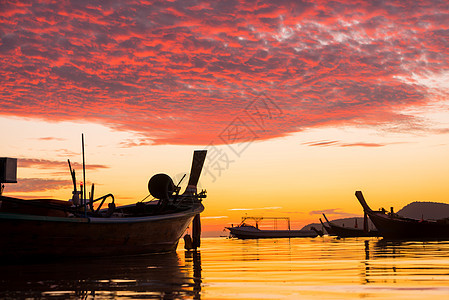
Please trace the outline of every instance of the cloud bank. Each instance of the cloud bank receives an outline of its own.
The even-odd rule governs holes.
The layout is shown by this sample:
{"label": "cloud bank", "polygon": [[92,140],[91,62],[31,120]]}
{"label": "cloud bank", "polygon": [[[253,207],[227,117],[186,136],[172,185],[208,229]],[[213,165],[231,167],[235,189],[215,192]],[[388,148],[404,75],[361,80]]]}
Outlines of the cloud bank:
{"label": "cloud bank", "polygon": [[203,144],[232,142],[219,137],[230,127],[246,127],[246,133],[235,137],[235,141],[273,138],[313,127],[354,123],[373,125],[395,123],[409,124],[412,117],[401,113],[405,108],[427,106],[439,85],[420,82],[419,78],[432,78],[448,69],[449,55],[449,4],[444,1],[376,1],[348,3],[344,1],[194,1],[105,1],[97,2],[75,1],[10,1],[0,4],[0,115],[38,118],[51,121],[72,121],[81,119],[106,125],[117,130],[133,131],[155,144]]}

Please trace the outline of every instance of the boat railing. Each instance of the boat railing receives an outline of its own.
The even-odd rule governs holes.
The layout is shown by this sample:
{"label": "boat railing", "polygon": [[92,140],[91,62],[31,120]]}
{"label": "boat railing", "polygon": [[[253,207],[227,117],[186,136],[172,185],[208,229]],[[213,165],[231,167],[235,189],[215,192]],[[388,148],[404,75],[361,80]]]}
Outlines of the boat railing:
{"label": "boat railing", "polygon": [[[1,196],[0,200],[5,202],[14,203],[14,204],[41,208],[57,210],[72,214],[75,216],[82,216],[85,212],[87,205],[83,204],[75,205],[70,205],[71,202],[67,201],[67,205],[65,204],[55,204],[42,202],[45,200],[50,200],[48,199],[42,199],[26,200],[10,197],[5,196]],[[101,200],[100,204],[94,211],[90,211],[89,214],[99,215],[104,216],[110,216],[111,214],[109,213],[105,215],[100,213],[101,206],[102,206],[107,198],[111,198],[113,200],[109,204],[109,209],[115,207],[115,202],[113,194],[108,194],[103,196],[96,199],[93,199],[86,203],[90,206],[90,205]]]}
{"label": "boat railing", "polygon": [[277,220],[287,220],[288,230],[291,230],[290,222],[290,218],[288,217],[258,217],[250,216],[252,217],[244,216],[246,217],[242,217],[242,221],[241,222],[238,226],[241,226],[246,223],[244,222],[247,220],[253,220],[257,226],[254,227],[259,228],[259,222],[263,220],[274,220],[274,229],[277,230]]}

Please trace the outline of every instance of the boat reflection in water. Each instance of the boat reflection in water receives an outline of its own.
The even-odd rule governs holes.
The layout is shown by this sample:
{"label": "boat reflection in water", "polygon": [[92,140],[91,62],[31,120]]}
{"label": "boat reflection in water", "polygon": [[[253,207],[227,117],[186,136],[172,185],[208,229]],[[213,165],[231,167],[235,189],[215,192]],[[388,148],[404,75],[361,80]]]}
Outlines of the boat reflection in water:
{"label": "boat reflection in water", "polygon": [[0,265],[0,299],[201,299],[227,299],[240,300],[255,299],[348,300],[365,299],[378,300],[382,299],[409,300],[446,299],[449,294],[449,242],[404,242],[379,240],[375,238],[353,238],[341,239],[325,236],[320,238],[276,239],[245,239],[203,238],[201,244],[201,252],[179,250],[175,253],[115,258],[87,259],[24,265]]}
{"label": "boat reflection in water", "polygon": [[426,282],[433,287],[447,287],[448,282],[447,274],[449,274],[449,259],[447,253],[449,253],[449,242],[433,241],[428,242],[418,241],[398,241],[381,239],[377,241],[373,240],[368,240],[364,241],[365,245],[364,278],[365,283],[376,284],[385,283],[405,285],[413,284],[418,281],[422,284]]}
{"label": "boat reflection in water", "polygon": [[200,299],[201,285],[201,265],[200,252],[187,251],[184,253],[172,253],[125,257],[113,257],[105,258],[52,261],[48,263],[13,265],[0,265],[0,298],[19,299],[29,298],[36,299],[48,298],[67,299],[106,299],[115,298],[156,299]]}

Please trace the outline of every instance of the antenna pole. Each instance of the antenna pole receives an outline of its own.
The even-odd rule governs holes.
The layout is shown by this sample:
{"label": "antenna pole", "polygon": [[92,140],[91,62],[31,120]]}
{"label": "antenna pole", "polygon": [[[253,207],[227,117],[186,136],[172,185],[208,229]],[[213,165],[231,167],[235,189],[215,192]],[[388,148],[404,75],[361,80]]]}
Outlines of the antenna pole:
{"label": "antenna pole", "polygon": [[83,189],[83,202],[84,206],[85,216],[87,215],[86,204],[86,187],[85,170],[85,160],[84,143],[84,135],[82,132],[82,151],[83,169],[83,180],[84,184]]}

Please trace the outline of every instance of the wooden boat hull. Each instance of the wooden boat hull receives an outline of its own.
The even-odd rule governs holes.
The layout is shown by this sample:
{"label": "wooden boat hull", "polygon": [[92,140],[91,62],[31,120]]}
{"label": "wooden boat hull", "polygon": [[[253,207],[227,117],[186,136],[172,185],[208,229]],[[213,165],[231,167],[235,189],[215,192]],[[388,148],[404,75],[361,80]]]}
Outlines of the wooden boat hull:
{"label": "wooden boat hull", "polygon": [[357,237],[373,237],[380,236],[378,231],[370,231],[366,232],[362,229],[352,228],[339,226],[332,223],[329,223],[330,228],[332,233],[337,236],[342,238]]}
{"label": "wooden boat hull", "polygon": [[191,209],[181,212],[162,215],[126,218],[75,218],[29,215],[24,214],[0,213],[0,256],[5,259],[33,256],[58,257],[77,257],[123,255],[133,255],[137,254],[175,251],[179,240],[195,216],[204,210],[203,204],[198,203]]}
{"label": "wooden boat hull", "polygon": [[[347,227],[337,225],[328,220],[325,214],[323,214],[323,216],[329,226],[328,232],[341,238],[360,237],[376,237],[380,236],[378,231],[376,230],[370,230],[366,231],[363,229]],[[320,222],[324,225],[321,219],[320,218]],[[367,222],[367,220],[364,221]]]}
{"label": "wooden boat hull", "polygon": [[263,230],[257,229],[253,227],[248,227],[227,227],[231,234],[231,235],[240,239],[248,239],[271,238],[300,238],[309,237],[313,238],[319,235],[315,231],[309,230]]}
{"label": "wooden boat hull", "polygon": [[378,229],[381,235],[386,238],[395,239],[449,239],[449,222],[439,221],[423,221],[405,218],[394,217],[376,212],[372,212],[367,214]]}
{"label": "wooden boat hull", "polygon": [[407,239],[430,240],[449,240],[449,219],[445,219],[436,221],[430,220],[418,220],[401,217],[395,214],[387,214],[381,211],[374,211],[369,207],[360,191],[356,191],[356,196],[365,211],[378,230],[381,236],[390,239]]}

